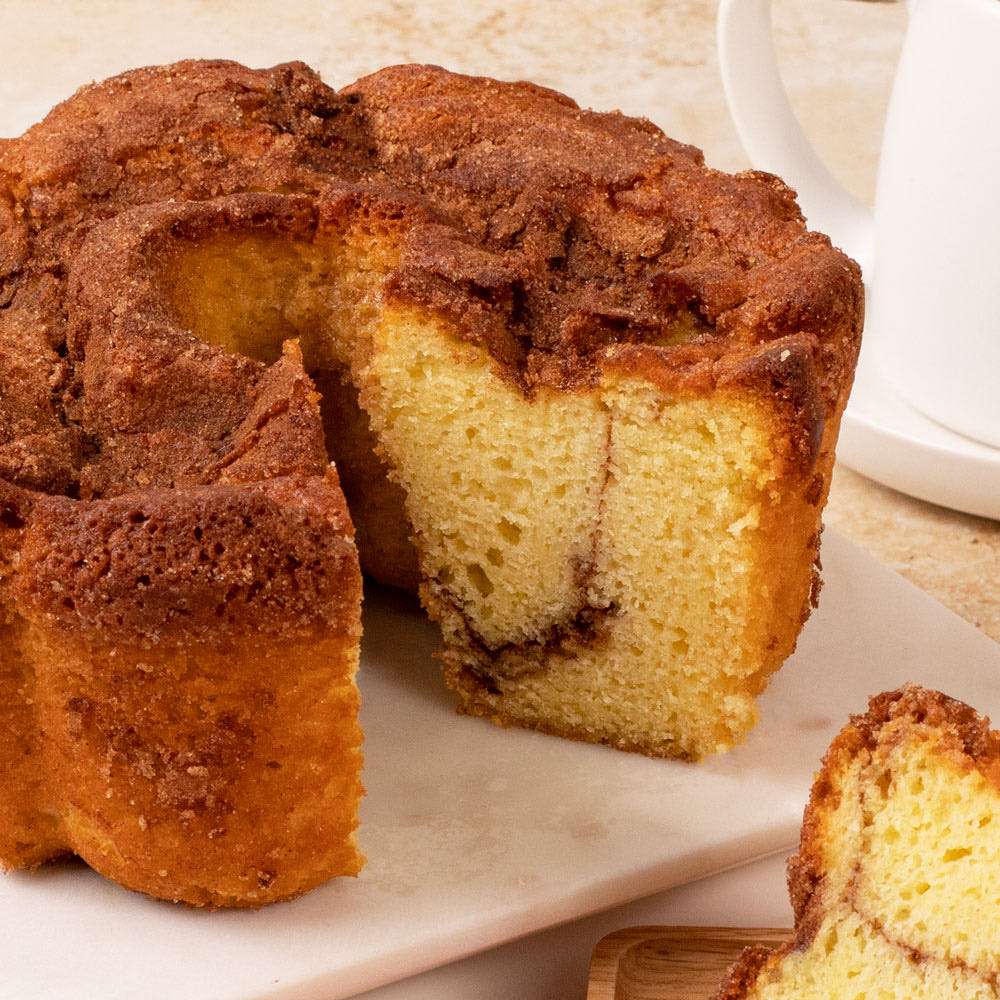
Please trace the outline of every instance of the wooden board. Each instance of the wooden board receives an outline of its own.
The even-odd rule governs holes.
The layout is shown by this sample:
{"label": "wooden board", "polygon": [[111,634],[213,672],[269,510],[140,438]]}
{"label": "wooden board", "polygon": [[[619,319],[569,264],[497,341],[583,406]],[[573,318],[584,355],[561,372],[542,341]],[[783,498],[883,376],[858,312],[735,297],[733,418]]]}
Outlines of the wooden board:
{"label": "wooden board", "polygon": [[746,946],[757,943],[772,947],[786,943],[792,931],[784,929],[649,926],[624,929],[607,936],[598,943],[592,957],[587,1000],[711,1000],[730,966]]}

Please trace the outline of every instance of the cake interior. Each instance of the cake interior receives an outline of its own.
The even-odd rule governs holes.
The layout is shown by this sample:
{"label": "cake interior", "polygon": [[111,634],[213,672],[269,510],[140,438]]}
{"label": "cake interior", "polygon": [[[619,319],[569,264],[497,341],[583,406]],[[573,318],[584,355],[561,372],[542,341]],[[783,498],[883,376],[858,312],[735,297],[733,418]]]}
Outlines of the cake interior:
{"label": "cake interior", "polygon": [[827,906],[817,933],[806,949],[792,952],[763,975],[750,995],[765,1000],[836,997],[840,1000],[970,998],[996,998],[1000,965],[1000,929],[990,916],[1000,903],[1000,799],[994,780],[919,729],[886,743],[872,755],[859,755],[837,779],[836,808],[824,817],[818,836],[824,844],[822,897]]}
{"label": "cake interior", "polygon": [[[268,363],[279,357],[283,340],[298,338],[306,366],[322,393],[330,456],[337,462],[357,528],[363,566],[390,583],[412,578],[413,540],[423,580],[421,598],[444,629],[446,674],[469,712],[648,753],[696,758],[739,742],[755,721],[753,696],[791,650],[811,581],[800,572],[783,572],[783,559],[794,564],[815,524],[785,523],[786,552],[771,543],[785,514],[777,487],[782,458],[771,448],[778,432],[772,408],[748,392],[667,392],[643,377],[610,370],[591,388],[524,388],[501,369],[482,345],[464,339],[444,318],[382,294],[384,277],[399,261],[399,235],[369,217],[363,226],[321,231],[311,240],[226,232],[179,245],[163,278],[181,323],[208,342]],[[680,320],[667,340],[682,341],[696,332],[689,320]]]}

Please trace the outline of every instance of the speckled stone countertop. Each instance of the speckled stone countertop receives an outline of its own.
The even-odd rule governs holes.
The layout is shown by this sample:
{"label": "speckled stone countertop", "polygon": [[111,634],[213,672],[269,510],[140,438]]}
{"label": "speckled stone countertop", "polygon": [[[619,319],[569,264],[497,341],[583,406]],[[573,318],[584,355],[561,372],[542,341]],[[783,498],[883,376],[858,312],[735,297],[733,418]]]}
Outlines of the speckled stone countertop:
{"label": "speckled stone countertop", "polygon": [[[330,84],[340,85],[385,64],[407,61],[435,62],[454,69],[508,78],[529,78],[567,92],[583,104],[648,116],[675,137],[702,147],[710,164],[728,170],[748,166],[726,111],[716,62],[714,36],[715,0],[489,0],[423,0],[419,3],[367,0],[350,3],[295,0],[139,0],[2,0],[0,7],[3,65],[0,75],[0,135],[16,134],[82,83],[134,66],[194,56],[225,56],[258,66],[299,58],[318,68]],[[835,174],[861,198],[871,199],[884,110],[906,21],[903,4],[850,0],[774,0],[776,44],[789,93],[806,130]],[[1000,634],[1000,523],[966,516],[911,499],[838,466],[826,521],[999,641]]]}

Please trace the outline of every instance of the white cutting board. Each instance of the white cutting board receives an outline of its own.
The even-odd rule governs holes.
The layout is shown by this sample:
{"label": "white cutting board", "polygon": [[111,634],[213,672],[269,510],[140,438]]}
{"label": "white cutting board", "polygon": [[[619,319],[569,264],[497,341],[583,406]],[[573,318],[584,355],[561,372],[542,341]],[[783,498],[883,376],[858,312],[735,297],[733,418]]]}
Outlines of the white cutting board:
{"label": "white cutting board", "polygon": [[440,965],[489,946],[770,853],[794,843],[812,774],[826,746],[849,712],[863,709],[868,695],[914,678],[1000,716],[1000,647],[831,531],[823,545],[826,587],[794,655],[762,700],[762,722],[744,747],[700,765],[657,761],[456,716],[432,656],[436,635],[412,603],[388,591],[371,590],[366,604],[363,676],[367,790],[360,838],[370,863],[358,880],[337,880],[296,901],[255,912],[197,912],[128,893],[71,862],[32,873],[0,876],[0,998],[6,1000],[250,1000],[256,998],[334,1000]]}

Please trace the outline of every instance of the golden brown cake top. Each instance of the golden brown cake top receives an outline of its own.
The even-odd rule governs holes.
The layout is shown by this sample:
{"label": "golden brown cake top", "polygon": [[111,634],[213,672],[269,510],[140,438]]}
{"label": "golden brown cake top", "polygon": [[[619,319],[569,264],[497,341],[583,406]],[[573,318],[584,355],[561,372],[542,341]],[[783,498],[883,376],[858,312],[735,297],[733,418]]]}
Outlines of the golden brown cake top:
{"label": "golden brown cake top", "polygon": [[137,494],[98,501],[76,501],[61,497],[42,497],[24,536],[17,587],[21,607],[71,629],[83,622],[109,640],[121,636],[152,647],[180,636],[195,642],[245,635],[248,628],[263,636],[308,639],[319,630],[334,634],[354,629],[359,582],[349,517],[343,502],[331,504],[331,491],[323,477],[279,477],[245,486],[222,483],[176,491],[154,487]]}
{"label": "golden brown cake top", "polygon": [[379,71],[342,91],[367,147],[361,169],[366,179],[420,194],[444,225],[416,232],[397,281],[416,298],[466,314],[480,301],[504,311],[511,359],[541,367],[548,353],[567,359],[569,369],[611,343],[671,344],[679,313],[694,313],[701,335],[756,342],[802,332],[824,339],[836,331],[858,332],[860,283],[857,268],[822,235],[808,232],[791,190],[775,176],[752,171],[733,176],[705,167],[701,151],[670,139],[647,120],[580,109],[567,97],[535,85],[453,75],[434,67],[402,66]]}
{"label": "golden brown cake top", "polygon": [[19,139],[0,143],[0,478],[48,492],[77,492],[80,470],[101,441],[67,411],[78,359],[70,356],[67,340],[71,317],[67,299],[67,281],[82,243],[95,224],[135,206],[172,199],[185,201],[262,188],[314,191],[325,183],[334,165],[336,145],[328,125],[337,98],[311,71],[299,65],[255,72],[233,63],[194,62],[134,71],[82,89]]}
{"label": "golden brown cake top", "polygon": [[[843,396],[856,358],[862,305],[859,269],[822,236],[807,231],[791,191],[776,178],[753,171],[733,176],[705,168],[699,151],[669,139],[648,121],[581,110],[567,97],[534,85],[459,76],[435,67],[401,66],[379,71],[336,94],[300,63],[257,71],[219,60],[137,70],[81,90],[20,138],[0,144],[0,477],[45,492],[79,492],[82,470],[102,460],[102,433],[80,416],[78,367],[86,360],[69,348],[67,327],[82,321],[67,298],[67,279],[93,226],[136,206],[170,200],[183,203],[247,191],[320,193],[330,185],[351,185],[371,196],[405,202],[411,223],[400,265],[387,280],[386,293],[457,318],[464,336],[484,341],[502,370],[529,392],[540,383],[570,388],[591,383],[607,365],[618,365],[695,391],[724,380],[753,380],[789,398],[817,426]],[[250,361],[232,373],[230,423],[219,434],[231,436],[247,414],[262,370]],[[148,459],[168,461],[174,440]],[[90,472],[90,492],[100,494],[99,473]]]}

